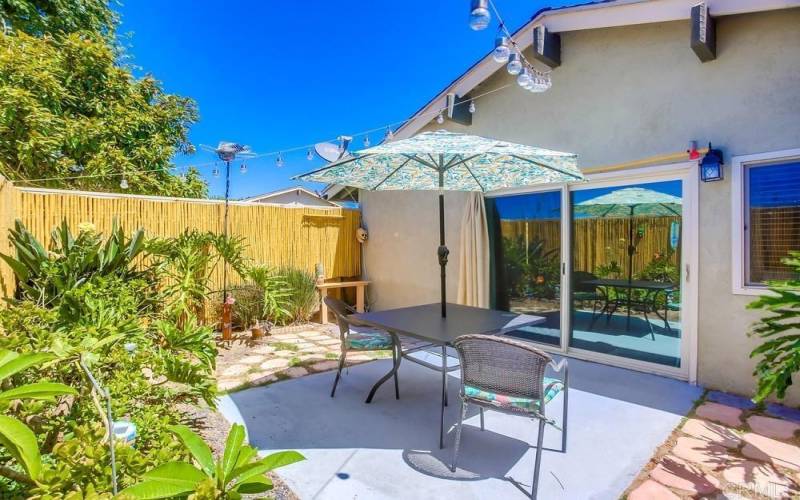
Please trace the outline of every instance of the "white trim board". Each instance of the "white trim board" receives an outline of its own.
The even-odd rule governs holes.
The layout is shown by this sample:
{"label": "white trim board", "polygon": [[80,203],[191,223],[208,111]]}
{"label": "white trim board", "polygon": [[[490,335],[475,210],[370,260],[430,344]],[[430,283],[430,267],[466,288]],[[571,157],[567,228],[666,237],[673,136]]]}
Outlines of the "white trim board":
{"label": "white trim board", "polygon": [[800,148],[736,156],[732,157],[731,214],[731,240],[732,244],[731,259],[732,291],[733,295],[742,295],[757,296],[769,293],[765,286],[746,285],[745,281],[747,258],[746,238],[744,232],[744,226],[746,218],[745,210],[746,206],[745,197],[744,167],[750,164],[765,164],[787,160],[800,159]]}

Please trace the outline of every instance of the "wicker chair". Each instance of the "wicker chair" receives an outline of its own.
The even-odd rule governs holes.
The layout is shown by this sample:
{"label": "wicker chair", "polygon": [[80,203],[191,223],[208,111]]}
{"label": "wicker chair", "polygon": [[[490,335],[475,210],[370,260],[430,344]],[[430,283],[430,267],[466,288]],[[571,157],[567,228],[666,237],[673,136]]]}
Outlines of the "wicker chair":
{"label": "wicker chair", "polygon": [[[345,363],[347,352],[352,351],[368,351],[391,350],[392,354],[394,373],[394,380],[396,399],[399,399],[399,384],[396,370],[401,358],[399,351],[399,342],[394,335],[382,331],[359,330],[351,328],[359,326],[347,317],[356,311],[340,300],[327,295],[324,300],[327,306],[333,311],[338,323],[340,331],[341,349],[336,376],[330,396],[333,398]],[[371,393],[368,399],[372,399]]]}
{"label": "wicker chair", "polygon": [[[548,354],[528,344],[502,337],[483,335],[465,335],[456,339],[454,345],[460,358],[461,374],[461,409],[456,435],[452,471],[456,470],[462,427],[468,404],[479,406],[481,430],[484,429],[483,409],[487,408],[538,420],[538,434],[532,490],[532,498],[536,498],[545,424],[557,425],[545,415],[546,404],[562,391],[564,395],[562,423],[562,452],[566,452],[567,437],[568,383],[568,369],[566,359],[556,364]],[[546,366],[550,366],[557,372],[563,372],[563,381],[545,377]]]}

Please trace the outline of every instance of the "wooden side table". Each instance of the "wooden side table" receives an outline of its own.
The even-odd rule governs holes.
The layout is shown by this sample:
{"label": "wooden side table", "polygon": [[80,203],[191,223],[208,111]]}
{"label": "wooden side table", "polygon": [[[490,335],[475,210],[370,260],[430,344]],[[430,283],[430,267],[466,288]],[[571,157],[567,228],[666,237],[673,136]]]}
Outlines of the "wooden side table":
{"label": "wooden side table", "polygon": [[320,318],[321,324],[328,324],[328,308],[324,301],[329,289],[348,288],[352,287],[356,288],[356,311],[362,314],[365,310],[365,292],[366,286],[370,284],[370,281],[347,281],[345,282],[336,282],[317,284],[317,288],[320,293]]}

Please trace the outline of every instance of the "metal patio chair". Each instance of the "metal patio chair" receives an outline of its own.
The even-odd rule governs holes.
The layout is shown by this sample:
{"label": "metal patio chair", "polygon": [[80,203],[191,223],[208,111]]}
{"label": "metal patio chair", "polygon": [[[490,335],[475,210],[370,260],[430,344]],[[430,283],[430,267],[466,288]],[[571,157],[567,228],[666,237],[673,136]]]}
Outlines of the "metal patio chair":
{"label": "metal patio chair", "polygon": [[[461,409],[456,433],[453,463],[450,469],[455,472],[464,417],[469,403],[479,406],[481,431],[484,427],[483,412],[485,408],[538,420],[538,434],[531,496],[535,499],[537,494],[545,423],[558,428],[555,422],[547,418],[545,412],[546,404],[563,391],[562,439],[561,450],[565,454],[567,443],[568,380],[568,367],[565,357],[557,364],[548,354],[526,343],[502,337],[485,335],[464,335],[455,340],[454,345],[459,355],[461,370]],[[557,372],[563,372],[563,380],[546,377],[544,372],[549,365]]]}
{"label": "metal patio chair", "polygon": [[[392,350],[393,368],[385,378],[393,375],[396,399],[399,399],[399,385],[397,371],[401,358],[400,351],[400,343],[396,336],[387,332],[379,331],[365,327],[359,328],[358,324],[349,319],[348,315],[357,312],[341,300],[327,295],[324,299],[327,306],[333,311],[339,325],[341,345],[341,352],[339,358],[338,367],[333,386],[330,396],[333,398],[345,363],[347,353],[351,351],[367,351]],[[368,397],[367,402],[370,402],[374,394],[374,388]]]}
{"label": "metal patio chair", "polygon": [[[597,279],[597,276],[589,272],[583,271],[575,271],[573,274],[573,288],[572,293],[574,301],[585,302],[592,302],[592,312],[590,320],[589,330],[591,331],[597,318],[601,315],[605,309],[605,305],[607,302],[607,295],[602,287],[586,282],[592,280]],[[602,303],[602,307],[598,308]]]}

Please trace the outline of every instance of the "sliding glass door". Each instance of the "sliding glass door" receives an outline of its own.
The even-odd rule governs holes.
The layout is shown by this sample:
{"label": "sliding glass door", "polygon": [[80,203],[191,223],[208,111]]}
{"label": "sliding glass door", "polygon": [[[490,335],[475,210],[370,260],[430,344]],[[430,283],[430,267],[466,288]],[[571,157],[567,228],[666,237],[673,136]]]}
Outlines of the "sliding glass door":
{"label": "sliding glass door", "polygon": [[553,346],[561,346],[561,300],[562,198],[560,190],[491,198],[487,198],[487,216],[489,223],[492,248],[492,291],[493,307],[497,309],[542,316],[547,321],[533,327],[526,327],[509,335]]}
{"label": "sliding glass door", "polygon": [[681,285],[683,209],[683,183],[679,180],[574,189],[570,194],[571,218],[571,299],[569,348],[680,368],[682,357]]}

